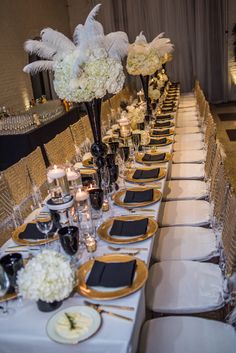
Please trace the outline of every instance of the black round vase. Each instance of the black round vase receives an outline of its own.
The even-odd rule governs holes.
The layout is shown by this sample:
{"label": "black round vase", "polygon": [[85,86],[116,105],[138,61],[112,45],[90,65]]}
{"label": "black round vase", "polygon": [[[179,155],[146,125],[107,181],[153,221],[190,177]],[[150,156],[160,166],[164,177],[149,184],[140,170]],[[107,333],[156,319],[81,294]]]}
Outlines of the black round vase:
{"label": "black round vase", "polygon": [[39,311],[44,312],[49,312],[53,311],[57,309],[61,306],[63,301],[55,301],[50,303],[48,302],[43,301],[39,299],[37,302],[37,304]]}

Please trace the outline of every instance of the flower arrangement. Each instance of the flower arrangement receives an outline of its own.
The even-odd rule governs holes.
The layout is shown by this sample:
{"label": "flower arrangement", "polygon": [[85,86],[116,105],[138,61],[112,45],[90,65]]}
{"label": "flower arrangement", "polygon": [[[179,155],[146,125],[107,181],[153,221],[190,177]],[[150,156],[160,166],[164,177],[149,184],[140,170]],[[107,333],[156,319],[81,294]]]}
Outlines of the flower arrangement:
{"label": "flower arrangement", "polygon": [[36,256],[31,260],[18,272],[17,283],[19,287],[19,291],[23,297],[29,299],[37,301],[40,300],[51,303],[55,301],[60,301],[69,296],[73,288],[74,280],[74,275],[69,263],[63,255],[51,250],[45,250]]}
{"label": "flower arrangement", "polygon": [[94,99],[102,98],[107,93],[115,94],[121,90],[125,81],[125,77],[121,61],[127,54],[129,44],[127,34],[119,31],[104,35],[103,27],[99,22],[94,19],[101,5],[97,4],[89,14],[84,25],[80,24],[75,28],[73,42],[66,37],[61,33],[50,28],[46,28],[41,31],[41,41],[33,40],[26,41],[25,46],[25,50],[31,54],[36,54],[40,57],[48,60],[42,60],[31,63],[25,66],[23,70],[28,73],[34,74],[44,70],[50,70],[54,71],[54,87],[56,92],[60,98],[72,102],[88,102]]}
{"label": "flower arrangement", "polygon": [[159,34],[152,42],[148,43],[145,37],[142,32],[136,38],[135,42],[129,46],[128,50],[127,65],[127,70],[129,74],[134,75],[141,75],[146,76],[154,74],[158,69],[160,69],[163,62],[167,56],[165,56],[173,51],[173,45],[171,43],[169,38],[164,38],[164,33]]}

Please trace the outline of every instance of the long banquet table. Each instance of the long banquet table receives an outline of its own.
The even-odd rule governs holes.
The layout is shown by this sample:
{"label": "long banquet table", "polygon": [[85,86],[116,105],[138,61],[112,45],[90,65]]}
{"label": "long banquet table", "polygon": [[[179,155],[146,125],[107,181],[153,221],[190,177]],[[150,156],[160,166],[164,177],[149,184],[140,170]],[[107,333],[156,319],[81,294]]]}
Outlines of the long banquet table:
{"label": "long banquet table", "polygon": [[[27,301],[22,308],[18,308],[15,315],[4,319],[0,319],[1,330],[0,331],[0,353],[42,353],[43,351],[53,353],[71,353],[75,352],[92,353],[135,353],[137,350],[140,330],[145,318],[145,288],[125,297],[111,301],[105,301],[104,303],[111,303],[116,305],[135,306],[135,311],[124,311],[114,309],[110,310],[133,318],[133,322],[131,322],[102,314],[102,325],[96,334],[87,340],[76,345],[64,345],[54,342],[47,336],[46,327],[48,319],[56,312],[47,313],[43,313],[38,310],[36,303]],[[141,251],[137,256],[149,266],[154,239],[154,237],[144,241],[126,246],[128,251],[130,247],[147,247],[149,251]],[[77,294],[75,296],[64,301],[63,306],[58,310],[75,305],[83,305],[85,298]],[[145,207],[151,212],[144,212],[142,215],[146,217],[150,216],[154,217],[158,220],[158,215],[160,210],[161,200],[155,204]],[[129,214],[131,213],[126,209],[113,205],[111,210],[108,214],[104,213],[104,219],[113,216]],[[107,248],[109,244],[99,240],[98,247],[95,256],[106,254],[112,252]],[[159,187],[162,194],[165,186],[166,177],[157,182],[144,184],[150,186]],[[167,162],[154,165],[166,168],[166,176],[172,162]],[[172,144],[158,149],[161,152],[172,152]],[[83,263],[88,260],[88,254],[84,252],[79,262]],[[14,244],[12,240],[9,240],[2,249]],[[134,187],[136,184],[125,182],[126,187]],[[136,214],[140,214],[138,207]],[[16,305],[13,301],[9,305]],[[140,167],[142,164],[135,164]]]}

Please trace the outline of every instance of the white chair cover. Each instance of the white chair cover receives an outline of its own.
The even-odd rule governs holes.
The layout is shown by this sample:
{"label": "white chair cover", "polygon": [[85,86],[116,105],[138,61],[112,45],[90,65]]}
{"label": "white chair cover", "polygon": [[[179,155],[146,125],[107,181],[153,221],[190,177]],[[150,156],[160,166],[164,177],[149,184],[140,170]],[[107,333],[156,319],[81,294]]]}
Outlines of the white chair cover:
{"label": "white chair cover", "polygon": [[183,151],[177,151],[173,153],[173,157],[172,159],[173,163],[202,163],[205,161],[206,157],[206,152],[203,150],[185,150]]}
{"label": "white chair cover", "polygon": [[208,194],[207,185],[204,181],[194,180],[170,180],[172,181],[167,181],[165,187],[163,195],[163,200],[169,201],[176,200],[185,200],[198,199],[202,199],[206,198]]}
{"label": "white chair cover", "polygon": [[201,131],[202,130],[198,127],[176,127],[175,130],[176,135],[181,134],[191,134],[200,133]]}
{"label": "white chair cover", "polygon": [[204,139],[204,135],[201,133],[196,133],[194,134],[185,134],[175,135],[175,142],[189,142],[194,143],[198,141],[203,141]]}
{"label": "white chair cover", "polygon": [[152,253],[152,257],[156,262],[172,260],[170,261],[188,260],[192,260],[205,261],[213,257],[218,255],[216,244],[216,238],[214,233],[211,228],[196,227],[186,226],[184,227],[169,227],[159,228],[157,235],[155,238],[154,245]]}
{"label": "white chair cover", "polygon": [[172,164],[171,169],[171,179],[203,179],[205,174],[204,168],[204,164],[199,164],[189,163],[191,164],[185,163],[181,163],[177,164]]}
{"label": "white chair cover", "polygon": [[142,330],[139,353],[219,353],[235,353],[236,341],[236,330],[230,325],[222,322],[200,318],[183,316],[181,317],[171,316],[173,317],[166,317],[150,320],[145,323]]}
{"label": "white chair cover", "polygon": [[171,226],[204,226],[210,224],[210,205],[207,201],[199,200],[185,200],[181,201],[174,201],[162,202],[160,209],[160,216],[158,221],[160,226],[164,227]]}
{"label": "white chair cover", "polygon": [[181,314],[196,313],[211,311],[221,308],[224,304],[223,293],[223,277],[219,266],[211,263],[203,263],[195,261],[164,261],[159,263],[155,263],[150,269],[146,287],[146,294],[147,306],[151,311],[159,313]]}
{"label": "white chair cover", "polygon": [[200,150],[204,148],[204,142],[202,141],[196,141],[193,143],[190,141],[182,141],[180,142],[175,142],[173,145],[173,150],[176,151],[193,150]]}
{"label": "white chair cover", "polygon": [[176,127],[198,127],[199,125],[199,124],[198,120],[190,120],[190,121],[182,119],[178,119],[176,125]]}
{"label": "white chair cover", "polygon": [[197,115],[195,114],[187,114],[186,112],[182,112],[177,115],[177,122],[191,122],[189,121],[199,122],[199,119]]}

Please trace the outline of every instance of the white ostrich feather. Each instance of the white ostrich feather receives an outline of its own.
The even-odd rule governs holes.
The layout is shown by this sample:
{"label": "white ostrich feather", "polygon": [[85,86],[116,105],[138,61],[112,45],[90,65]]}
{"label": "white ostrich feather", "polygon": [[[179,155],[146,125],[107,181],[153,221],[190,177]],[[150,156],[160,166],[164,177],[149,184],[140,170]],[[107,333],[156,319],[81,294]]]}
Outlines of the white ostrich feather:
{"label": "white ostrich feather", "polygon": [[174,49],[174,47],[169,38],[161,38],[157,36],[150,44],[150,46],[156,48],[160,56],[162,56],[166,53],[171,53]]}
{"label": "white ostrich feather", "polygon": [[125,32],[119,31],[117,32],[112,32],[105,36],[105,47],[110,57],[120,60],[124,58],[127,55],[128,51],[128,47],[129,43],[127,34]]}
{"label": "white ostrich feather", "polygon": [[30,54],[35,54],[42,58],[47,59],[52,59],[55,54],[56,54],[56,50],[47,45],[47,44],[37,40],[27,40],[24,44],[24,50]]}
{"label": "white ostrich feather", "polygon": [[85,27],[92,26],[93,26],[95,20],[94,19],[94,18],[97,14],[101,6],[101,4],[97,4],[90,12],[87,17],[84,25]]}
{"label": "white ostrich feather", "polygon": [[53,61],[45,60],[40,60],[36,61],[27,65],[23,68],[23,71],[29,74],[31,74],[33,75],[38,73],[42,71],[49,70],[53,71],[54,69],[54,63]]}
{"label": "white ostrich feather", "polygon": [[138,44],[147,43],[147,40],[143,33],[143,32],[142,30],[138,36],[137,36],[135,40],[135,44]]}
{"label": "white ostrich feather", "polygon": [[76,47],[73,42],[69,39],[63,34],[57,31],[50,28],[46,28],[42,30],[40,34],[41,34],[42,41],[48,45],[49,46],[56,50],[57,54],[63,55],[76,49]]}

